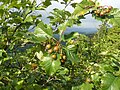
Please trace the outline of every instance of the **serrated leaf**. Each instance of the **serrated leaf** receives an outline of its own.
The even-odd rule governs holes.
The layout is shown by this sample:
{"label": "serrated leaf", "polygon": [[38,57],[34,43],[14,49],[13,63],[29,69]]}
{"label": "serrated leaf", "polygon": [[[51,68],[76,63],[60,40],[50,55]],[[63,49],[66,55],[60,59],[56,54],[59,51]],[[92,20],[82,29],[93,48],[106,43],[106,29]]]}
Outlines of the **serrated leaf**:
{"label": "serrated leaf", "polygon": [[42,60],[41,66],[42,65],[43,66],[45,70],[48,75],[53,75],[60,67],[60,60],[59,59],[57,60],[52,60],[52,58],[50,57],[44,57]]}

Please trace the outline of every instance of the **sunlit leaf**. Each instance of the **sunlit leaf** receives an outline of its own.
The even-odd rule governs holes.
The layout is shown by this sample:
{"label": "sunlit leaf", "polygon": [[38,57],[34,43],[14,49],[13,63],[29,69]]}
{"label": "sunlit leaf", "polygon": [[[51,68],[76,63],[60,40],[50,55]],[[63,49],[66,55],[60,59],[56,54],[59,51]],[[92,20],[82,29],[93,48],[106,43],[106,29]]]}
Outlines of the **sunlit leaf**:
{"label": "sunlit leaf", "polygon": [[102,90],[120,90],[120,77],[115,77],[114,75],[110,74],[105,74],[103,78],[102,79],[102,87],[103,85]]}
{"label": "sunlit leaf", "polygon": [[44,57],[42,60],[41,66],[42,65],[43,66],[45,70],[48,75],[53,75],[60,67],[60,60],[59,59],[57,60],[53,60],[52,58],[48,57]]}

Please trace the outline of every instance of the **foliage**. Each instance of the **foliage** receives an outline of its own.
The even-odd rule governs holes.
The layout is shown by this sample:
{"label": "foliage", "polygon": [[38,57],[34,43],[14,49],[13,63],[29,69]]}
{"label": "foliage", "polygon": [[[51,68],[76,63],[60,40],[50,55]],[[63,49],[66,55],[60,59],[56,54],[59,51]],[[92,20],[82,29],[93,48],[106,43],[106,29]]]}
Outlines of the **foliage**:
{"label": "foliage", "polygon": [[[119,22],[120,10],[111,6],[101,6],[96,2],[89,0],[83,0],[79,3],[72,3],[73,0],[64,0],[60,3],[65,5],[65,8],[61,10],[55,7],[47,18],[51,19],[49,24],[45,24],[42,20],[42,14],[36,15],[35,12],[39,10],[39,11],[46,10],[46,8],[50,6],[52,1],[59,2],[59,0],[46,0],[37,5],[36,0],[0,0],[0,40],[1,38],[0,45],[0,90],[120,90],[119,83],[120,85],[120,31]],[[81,25],[81,19],[85,19],[85,15],[91,14],[96,19],[102,21],[102,25],[99,27],[98,32],[92,35],[85,35],[75,32],[65,35],[64,32],[68,27],[72,27],[74,25]],[[73,13],[66,10],[66,9],[70,4],[74,9]],[[59,39],[54,36],[55,34],[59,35]],[[33,32],[29,32],[32,28]],[[112,27],[109,26],[112,25]]]}

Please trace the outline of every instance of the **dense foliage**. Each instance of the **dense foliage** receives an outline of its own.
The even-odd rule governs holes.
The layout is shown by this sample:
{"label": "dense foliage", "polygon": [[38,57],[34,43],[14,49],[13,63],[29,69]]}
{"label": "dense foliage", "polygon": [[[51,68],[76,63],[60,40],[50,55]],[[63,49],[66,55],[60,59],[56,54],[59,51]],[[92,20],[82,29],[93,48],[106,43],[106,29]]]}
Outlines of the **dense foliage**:
{"label": "dense foliage", "polygon": [[[36,0],[1,0],[0,3],[0,90],[120,90],[120,10],[111,6],[100,6],[99,3],[88,0],[84,0],[80,3],[74,3],[73,0],[64,0],[61,2],[58,0],[46,0],[37,5]],[[65,35],[64,32],[68,27],[72,27],[74,25],[81,25],[81,19],[85,19],[85,16],[90,14],[96,19],[101,21],[102,23],[99,28],[97,33],[90,35],[85,35],[75,32]],[[47,7],[51,6],[51,2],[57,2],[65,5],[64,9],[54,8],[48,17],[50,20],[50,24],[45,24],[42,20],[42,14],[37,15],[35,12],[40,11],[45,11]],[[66,8],[71,5],[75,10],[72,12],[67,11]],[[59,39],[54,36],[55,34],[59,35]],[[34,32],[29,32],[31,28]]]}

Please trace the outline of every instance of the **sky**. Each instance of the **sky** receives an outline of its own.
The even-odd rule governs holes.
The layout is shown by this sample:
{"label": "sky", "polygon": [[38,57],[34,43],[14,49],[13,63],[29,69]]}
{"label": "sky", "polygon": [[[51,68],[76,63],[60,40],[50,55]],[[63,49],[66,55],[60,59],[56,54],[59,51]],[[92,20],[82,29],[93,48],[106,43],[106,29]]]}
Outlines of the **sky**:
{"label": "sky", "polygon": [[[86,18],[87,19],[82,20],[82,22],[81,26],[77,27],[79,26],[76,26],[72,27],[77,29],[80,28],[84,29],[83,33],[84,31],[87,32],[89,27],[92,33],[93,32],[97,31],[97,29],[101,23],[101,22],[94,19],[94,17],[93,19],[91,15],[87,15]],[[38,12],[41,13],[44,17],[41,19],[46,23],[50,22],[49,21],[47,18],[48,14],[49,16],[49,12],[50,12],[55,8],[63,9],[64,7],[65,6],[60,4],[60,3],[53,1],[52,0],[52,5],[49,6],[46,10],[47,11]],[[120,8],[120,0],[96,0],[101,3],[99,4],[102,5],[108,5],[109,7],[109,5],[114,7],[115,8]],[[65,9],[71,12],[73,12],[73,8],[70,6],[69,6]],[[83,0],[75,0],[73,1],[78,3],[82,1]],[[40,3],[41,1],[45,1],[43,0],[37,0],[38,3]],[[60,1],[62,0],[58,0]],[[67,32],[69,32],[68,30]]]}

